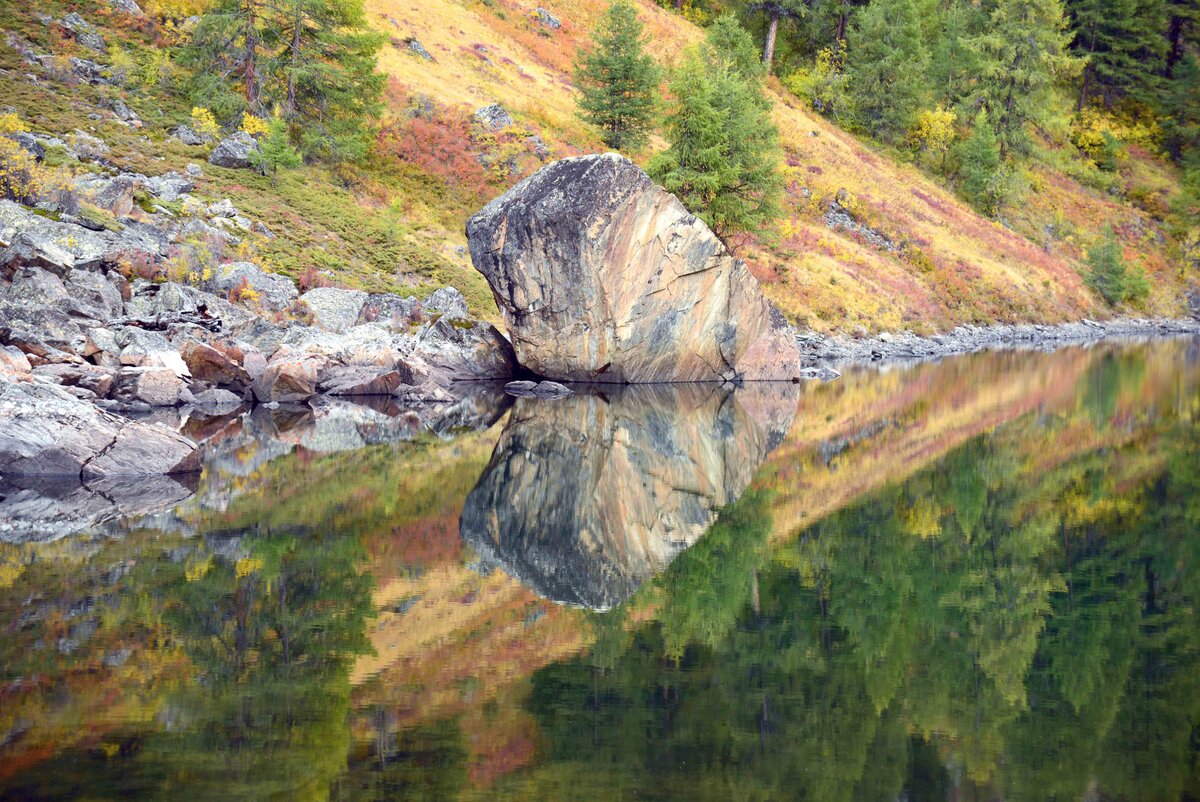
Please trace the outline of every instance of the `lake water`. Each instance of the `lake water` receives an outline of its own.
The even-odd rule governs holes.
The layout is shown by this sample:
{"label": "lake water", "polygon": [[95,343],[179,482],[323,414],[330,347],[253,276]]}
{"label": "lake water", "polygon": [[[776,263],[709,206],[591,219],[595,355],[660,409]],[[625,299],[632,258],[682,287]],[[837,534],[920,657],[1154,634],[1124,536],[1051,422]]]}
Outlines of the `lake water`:
{"label": "lake water", "polygon": [[544,402],[483,395],[434,420],[377,406],[257,411],[234,420],[188,421],[188,432],[208,439],[208,466],[197,486],[168,481],[86,488],[28,484],[0,491],[0,799],[173,800],[1186,800],[1200,797],[1200,342],[1172,340],[1041,352],[983,354],[913,367],[852,371],[830,383],[752,386],[731,394],[712,387],[628,390]]}

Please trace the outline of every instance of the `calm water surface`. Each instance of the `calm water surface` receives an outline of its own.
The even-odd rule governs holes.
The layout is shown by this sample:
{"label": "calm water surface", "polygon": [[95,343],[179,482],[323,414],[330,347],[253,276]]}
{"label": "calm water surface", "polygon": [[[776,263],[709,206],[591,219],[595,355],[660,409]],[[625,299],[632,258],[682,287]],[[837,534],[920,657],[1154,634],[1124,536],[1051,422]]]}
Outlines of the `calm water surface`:
{"label": "calm water surface", "polygon": [[387,409],[342,405],[188,422],[186,431],[207,441],[208,467],[197,485],[163,481],[102,487],[0,486],[0,799],[163,800],[1186,800],[1200,795],[1200,341],[1178,340],[1037,353],[986,354],[904,369],[854,371],[829,384],[629,391],[549,402],[480,397],[432,420]]}

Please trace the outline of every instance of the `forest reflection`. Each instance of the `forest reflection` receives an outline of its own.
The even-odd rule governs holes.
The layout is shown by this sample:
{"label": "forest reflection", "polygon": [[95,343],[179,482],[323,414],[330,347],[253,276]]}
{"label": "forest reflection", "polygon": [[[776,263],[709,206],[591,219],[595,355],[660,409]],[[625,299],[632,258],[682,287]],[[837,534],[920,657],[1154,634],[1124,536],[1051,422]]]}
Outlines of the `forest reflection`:
{"label": "forest reflection", "polygon": [[[495,460],[509,417],[488,428],[323,456],[296,448],[245,473],[211,470],[197,496],[172,514],[107,533],[1,547],[0,799],[381,799],[1184,799],[1200,797],[1200,621],[1200,348],[1192,341],[1044,353],[992,354],[903,370],[852,372],[836,382],[803,387],[789,432],[702,537],[604,613],[557,604],[486,563],[458,531],[464,502]],[[245,460],[263,445],[240,444]]]}

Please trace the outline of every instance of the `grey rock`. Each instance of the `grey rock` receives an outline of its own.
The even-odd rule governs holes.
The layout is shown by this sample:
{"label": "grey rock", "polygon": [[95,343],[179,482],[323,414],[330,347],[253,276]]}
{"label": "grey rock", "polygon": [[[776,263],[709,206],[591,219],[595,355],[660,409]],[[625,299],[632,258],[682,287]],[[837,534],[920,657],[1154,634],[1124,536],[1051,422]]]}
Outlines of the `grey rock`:
{"label": "grey rock", "polygon": [[32,368],[27,356],[16,346],[0,346],[0,380],[9,379],[31,373]]}
{"label": "grey rock", "polygon": [[0,274],[18,265],[38,265],[63,278],[71,268],[97,267],[114,261],[123,248],[133,248],[133,242],[120,242],[109,232],[95,232],[79,226],[48,219],[8,200],[0,200],[0,241],[9,245],[0,251]]}
{"label": "grey rock", "polygon": [[466,298],[455,287],[443,287],[435,291],[424,300],[423,307],[428,312],[436,312],[451,320],[459,320],[468,318],[468,310]]}
{"label": "grey rock", "polygon": [[143,15],[143,11],[135,0],[104,0],[107,4],[127,14],[139,17]]}
{"label": "grey rock", "polygon": [[513,126],[515,122],[510,113],[501,104],[495,103],[477,109],[474,113],[474,118],[485,131],[494,132]]}
{"label": "grey rock", "polygon": [[629,160],[614,153],[560,160],[545,167],[486,206],[467,223],[467,234],[474,266],[487,278],[510,333],[519,363],[538,375],[561,380],[620,383],[794,379],[800,366],[792,329],[762,294],[744,262],[734,257],[708,228]]}
{"label": "grey rock", "polygon": [[243,397],[223,388],[210,388],[194,395],[190,405],[207,414],[225,414],[236,409],[242,405]]}
{"label": "grey rock", "polygon": [[407,46],[410,51],[425,60],[433,60],[432,56],[419,40],[413,38],[408,40]]}
{"label": "grey rock", "polygon": [[217,217],[228,218],[232,218],[238,215],[238,211],[232,202],[228,197],[221,200],[208,206],[208,214]]}
{"label": "grey rock", "polygon": [[534,15],[538,22],[546,26],[558,30],[561,26],[561,21],[545,8],[539,6],[535,10]]}
{"label": "grey rock", "polygon": [[476,322],[464,326],[443,317],[419,333],[410,357],[420,366],[419,371],[430,381],[443,388],[461,380],[495,380],[511,378],[517,368],[517,361],[511,344],[490,324]]}
{"label": "grey rock", "polygon": [[5,466],[4,476],[61,476],[87,479],[108,476],[141,476],[196,471],[199,465],[195,444],[171,430],[133,421],[103,412],[90,403],[75,398],[63,388],[50,385],[0,381],[0,463]]}
{"label": "grey rock", "polygon": [[123,367],[116,373],[112,393],[113,398],[125,404],[140,402],[152,407],[173,406],[179,404],[181,392],[185,389],[186,385],[182,378],[169,368],[153,366],[143,367]]}
{"label": "grey rock", "polygon": [[[87,161],[97,161],[105,159],[110,153],[110,149],[104,141],[79,129],[75,129],[68,139],[71,150],[76,154],[79,159]],[[98,65],[93,65],[98,69],[103,69]]]}
{"label": "grey rock", "polygon": [[402,297],[388,293],[371,293],[360,313],[358,323],[376,323],[396,332],[409,332],[419,320],[421,313],[421,304],[413,297]]}
{"label": "grey rock", "polygon": [[142,128],[143,122],[138,114],[121,99],[117,98],[108,104],[118,119],[134,128]]}
{"label": "grey rock", "polygon": [[72,315],[87,320],[105,323],[119,317],[123,311],[123,302],[119,285],[108,276],[97,271],[87,270],[72,270],[68,275],[65,287],[69,297],[69,310]]}
{"label": "grey rock", "polygon": [[199,146],[207,144],[212,140],[201,135],[189,126],[182,125],[175,129],[172,135],[182,143],[189,146]]}
{"label": "grey rock", "polygon": [[405,382],[399,371],[385,367],[357,366],[333,366],[322,372],[319,383],[319,390],[330,395],[341,396],[392,396]]}
{"label": "grey rock", "polygon": [[246,132],[239,132],[220,142],[210,155],[208,160],[210,164],[221,167],[230,168],[248,168],[252,166],[251,156],[259,150],[258,142]]}
{"label": "grey rock", "polygon": [[109,212],[119,219],[128,216],[132,211],[134,204],[134,192],[140,182],[134,177],[127,174],[120,174],[112,177],[86,173],[75,179],[75,187],[96,206]]}
{"label": "grey rock", "polygon": [[182,195],[192,192],[195,188],[195,181],[189,176],[185,176],[175,172],[171,172],[163,175],[146,178],[142,183],[151,194],[165,201],[172,202],[178,201]]}
{"label": "grey rock", "polygon": [[187,175],[193,178],[198,178],[203,176],[203,171],[201,167],[194,163],[190,163],[184,168]]}
{"label": "grey rock", "polygon": [[317,393],[319,378],[331,361],[329,357],[319,354],[297,352],[284,347],[271,358],[264,372],[253,381],[254,397],[261,402],[275,402],[284,403],[308,400]]}
{"label": "grey rock", "polygon": [[26,132],[15,132],[7,135],[8,138],[16,142],[20,147],[33,156],[39,162],[43,161],[46,153],[44,145],[34,136]]}
{"label": "grey rock", "polygon": [[133,367],[166,369],[179,378],[189,378],[190,374],[187,366],[178,351],[164,335],[158,332],[132,326],[121,326],[114,330],[117,343],[122,348],[118,357],[120,364]]}
{"label": "grey rock", "polygon": [[507,382],[504,387],[507,394],[519,397],[536,397],[537,381],[523,380]]}
{"label": "grey rock", "polygon": [[234,262],[218,266],[214,279],[216,287],[223,293],[228,293],[245,282],[245,286],[255,291],[259,297],[259,303],[263,308],[278,311],[287,310],[299,295],[298,291],[293,282],[287,277],[268,273],[250,262]]}
{"label": "grey rock", "polygon": [[315,325],[333,332],[344,332],[356,324],[368,299],[367,293],[362,291],[333,288],[315,288],[303,294],[300,298],[312,312]]}
{"label": "grey rock", "polygon": [[81,45],[97,52],[103,52],[107,50],[106,43],[93,26],[81,17],[78,13],[73,12],[66,15],[59,21],[61,26],[70,32]]}

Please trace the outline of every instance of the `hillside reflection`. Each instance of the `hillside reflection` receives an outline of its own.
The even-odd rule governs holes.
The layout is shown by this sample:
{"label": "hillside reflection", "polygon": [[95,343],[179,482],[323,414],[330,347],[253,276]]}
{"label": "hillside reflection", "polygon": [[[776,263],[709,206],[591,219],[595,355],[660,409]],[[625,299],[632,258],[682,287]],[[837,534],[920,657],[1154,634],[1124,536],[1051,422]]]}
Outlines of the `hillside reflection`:
{"label": "hillside reflection", "polygon": [[[786,404],[721,393],[652,400],[577,398],[557,407],[521,402],[501,416],[486,403],[433,432],[386,412],[254,417],[214,423],[209,469],[191,497],[171,509],[68,535],[0,545],[0,798],[7,799],[958,799],[1188,799],[1200,797],[1200,621],[1200,346],[1169,341],[1058,352],[985,355],[903,370],[853,372],[832,383],[802,385]],[[676,495],[700,487],[694,516]]]}

